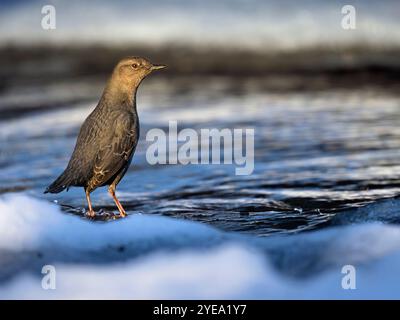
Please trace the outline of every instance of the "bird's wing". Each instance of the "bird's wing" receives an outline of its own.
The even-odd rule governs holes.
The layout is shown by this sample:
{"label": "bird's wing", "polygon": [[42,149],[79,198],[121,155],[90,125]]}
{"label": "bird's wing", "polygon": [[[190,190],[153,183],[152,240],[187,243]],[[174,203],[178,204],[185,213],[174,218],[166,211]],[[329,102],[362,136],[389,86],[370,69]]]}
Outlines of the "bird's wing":
{"label": "bird's wing", "polygon": [[96,117],[95,110],[86,119],[82,125],[77,139],[75,147],[65,172],[71,180],[71,185],[78,185],[85,184],[91,175],[98,148],[99,143],[102,139],[105,125],[105,119]]}
{"label": "bird's wing", "polygon": [[89,183],[89,187],[96,187],[105,183],[127,165],[128,165],[132,154],[136,146],[138,139],[137,124],[133,116],[129,113],[124,113],[117,116],[113,124],[113,129],[108,136],[104,137],[96,156],[93,169],[93,176]]}

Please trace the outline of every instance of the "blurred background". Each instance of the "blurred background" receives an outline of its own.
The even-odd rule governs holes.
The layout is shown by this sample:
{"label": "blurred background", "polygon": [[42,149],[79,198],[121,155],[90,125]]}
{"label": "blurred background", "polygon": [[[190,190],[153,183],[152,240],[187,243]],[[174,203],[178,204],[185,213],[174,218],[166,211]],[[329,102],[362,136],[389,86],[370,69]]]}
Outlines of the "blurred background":
{"label": "blurred background", "polygon": [[[400,9],[397,1],[353,1],[356,11],[356,29],[342,29],[342,7],[348,3],[341,1],[320,1],[316,0],[284,1],[239,0],[203,1],[158,0],[154,1],[96,1],[92,3],[82,3],[78,1],[17,1],[1,1],[1,76],[3,89],[19,81],[42,82],[64,79],[91,77],[90,79],[107,75],[119,57],[127,55],[143,55],[155,60],[163,61],[170,66],[168,76],[224,76],[243,80],[250,77],[259,77],[258,81],[249,85],[271,90],[294,90],[321,89],[379,84],[383,86],[392,85],[399,66],[397,58],[400,34],[398,19]],[[41,9],[45,4],[53,4],[56,10],[56,29],[44,30],[41,25],[42,16]]]}
{"label": "blurred background", "polygon": [[[356,294],[377,298],[376,294],[398,298],[397,272],[399,264],[399,240],[400,142],[400,2],[396,0],[371,1],[277,0],[232,0],[42,1],[2,0],[0,4],[0,227],[0,282],[15,276],[15,268],[37,272],[44,262],[95,263],[135,258],[167,248],[169,255],[142,263],[127,265],[126,269],[139,277],[110,270],[109,294],[113,297],[129,293],[128,297],[236,297],[285,297],[294,284],[276,275],[275,270],[291,277],[305,279],[329,269],[334,273],[323,281],[317,278],[308,292],[308,297],[350,297],[338,286],[341,266],[350,263],[369,264],[396,250],[398,256],[382,269],[363,269],[367,286]],[[124,56],[144,56],[155,63],[168,64],[168,69],[153,74],[144,81],[138,92],[138,110],[141,123],[141,138],[129,170],[119,186],[118,195],[130,217],[122,221],[94,226],[69,214],[83,216],[86,206],[83,190],[76,187],[60,194],[44,195],[43,191],[64,169],[72,152],[80,125],[97,104],[107,79],[116,63]],[[168,121],[178,121],[178,129],[229,128],[251,128],[255,130],[255,170],[250,176],[235,176],[235,165],[149,165],[146,160],[146,133],[155,127],[168,131]],[[232,238],[263,252],[254,256],[246,249],[224,249],[198,256],[199,246],[210,246]],[[116,207],[104,188],[92,194],[99,220],[107,220]],[[56,10],[56,29],[42,29],[43,6],[51,4]],[[89,291],[79,291],[82,297],[101,296],[90,276],[83,274],[79,283]],[[355,7],[355,29],[342,28],[344,4]],[[0,297],[20,297],[25,292],[26,278],[14,290],[0,288]],[[187,256],[171,252],[184,247],[194,250]],[[292,292],[292,297],[299,298],[304,291],[303,283]],[[123,290],[127,278],[135,280],[131,292]],[[32,280],[32,290],[46,298],[44,291]],[[281,291],[267,287],[275,281],[281,285]],[[66,215],[62,215],[49,202],[56,202]],[[266,259],[275,269],[263,270]],[[102,270],[95,268],[88,273],[103,275]],[[22,198],[11,198],[11,193],[20,193]],[[186,225],[181,220],[191,220],[195,224]],[[98,242],[87,241],[92,234]],[[46,218],[37,224],[39,214]],[[72,288],[69,296],[77,297]],[[152,279],[150,288],[146,276]]]}
{"label": "blurred background", "polygon": [[[343,29],[342,24],[344,2],[312,0],[290,1],[233,0],[211,1],[98,1],[84,2],[78,1],[2,1],[0,17],[0,193],[24,191],[43,198],[42,191],[64,168],[72,151],[80,125],[97,103],[107,78],[117,61],[127,55],[144,56],[156,63],[168,64],[169,68],[148,78],[140,89],[138,98],[139,114],[142,121],[142,138],[130,170],[119,189],[128,210],[176,216],[209,223],[225,230],[241,231],[264,236],[274,232],[285,233],[302,231],[329,224],[336,212],[364,205],[378,199],[397,195],[400,186],[399,173],[400,119],[399,104],[400,66],[400,5],[398,1],[352,1],[356,11],[355,29]],[[155,127],[167,130],[169,120],[178,121],[179,128],[255,128],[255,172],[247,177],[235,176],[232,166],[150,166],[145,159],[147,130]],[[45,198],[61,201],[67,211],[81,213],[85,205],[81,189]],[[42,6],[52,4],[57,12],[55,30],[42,29]],[[113,203],[104,192],[96,192],[98,207],[113,208]]]}

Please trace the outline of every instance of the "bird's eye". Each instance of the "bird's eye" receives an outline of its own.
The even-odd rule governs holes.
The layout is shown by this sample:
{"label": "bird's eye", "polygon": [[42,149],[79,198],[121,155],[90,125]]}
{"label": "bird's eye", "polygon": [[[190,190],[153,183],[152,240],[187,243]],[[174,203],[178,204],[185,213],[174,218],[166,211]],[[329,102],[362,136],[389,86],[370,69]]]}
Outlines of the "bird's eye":
{"label": "bird's eye", "polygon": [[133,65],[132,63],[132,68],[137,69],[138,66],[135,62]]}

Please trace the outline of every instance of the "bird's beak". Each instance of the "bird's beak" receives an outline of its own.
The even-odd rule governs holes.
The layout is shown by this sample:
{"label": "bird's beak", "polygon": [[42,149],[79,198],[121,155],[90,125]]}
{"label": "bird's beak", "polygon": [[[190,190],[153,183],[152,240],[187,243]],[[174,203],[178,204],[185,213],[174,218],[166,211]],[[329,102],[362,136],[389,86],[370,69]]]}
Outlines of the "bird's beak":
{"label": "bird's beak", "polygon": [[152,65],[151,67],[151,71],[162,69],[166,68],[168,66],[164,65]]}

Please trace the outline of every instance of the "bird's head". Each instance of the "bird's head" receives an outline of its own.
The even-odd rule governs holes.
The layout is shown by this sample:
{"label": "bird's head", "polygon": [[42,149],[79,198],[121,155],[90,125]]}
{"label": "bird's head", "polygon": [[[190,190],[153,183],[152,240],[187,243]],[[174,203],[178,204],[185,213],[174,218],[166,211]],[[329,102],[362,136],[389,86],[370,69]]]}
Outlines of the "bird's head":
{"label": "bird's head", "polygon": [[155,70],[164,69],[167,66],[161,65],[157,65],[153,64],[144,58],[136,57],[128,57],[123,59],[118,63],[114,69],[113,74],[113,78],[121,85],[125,85],[132,89],[138,86],[144,78]]}

